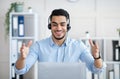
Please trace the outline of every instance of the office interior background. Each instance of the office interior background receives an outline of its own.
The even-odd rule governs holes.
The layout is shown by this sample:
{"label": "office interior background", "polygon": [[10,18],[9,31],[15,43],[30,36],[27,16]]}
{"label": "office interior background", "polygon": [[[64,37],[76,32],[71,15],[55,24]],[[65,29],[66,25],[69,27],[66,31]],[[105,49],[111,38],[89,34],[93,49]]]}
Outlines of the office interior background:
{"label": "office interior background", "polygon": [[9,8],[11,3],[17,1],[24,2],[24,12],[26,12],[28,11],[28,7],[32,7],[33,12],[37,13],[38,15],[38,27],[37,31],[38,37],[39,40],[47,37],[51,35],[50,31],[47,26],[48,24],[48,18],[52,10],[57,8],[61,8],[65,9],[69,12],[70,16],[70,21],[71,29],[68,33],[68,36],[73,37],[71,38],[79,39],[86,36],[84,32],[88,31],[91,37],[110,38],[116,38],[120,36],[116,30],[118,28],[120,28],[120,0],[75,0],[77,1],[73,0],[0,0],[0,78],[3,79],[9,79],[9,41],[9,37],[10,36],[6,37],[5,30],[4,22],[5,18],[5,15]]}

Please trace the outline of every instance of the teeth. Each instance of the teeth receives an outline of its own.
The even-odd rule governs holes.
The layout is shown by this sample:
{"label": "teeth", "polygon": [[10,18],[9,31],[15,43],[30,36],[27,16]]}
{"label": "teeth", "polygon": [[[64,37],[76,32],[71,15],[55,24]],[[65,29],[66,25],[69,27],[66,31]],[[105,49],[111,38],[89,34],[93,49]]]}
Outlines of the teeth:
{"label": "teeth", "polygon": [[56,34],[61,34],[61,32],[56,32]]}

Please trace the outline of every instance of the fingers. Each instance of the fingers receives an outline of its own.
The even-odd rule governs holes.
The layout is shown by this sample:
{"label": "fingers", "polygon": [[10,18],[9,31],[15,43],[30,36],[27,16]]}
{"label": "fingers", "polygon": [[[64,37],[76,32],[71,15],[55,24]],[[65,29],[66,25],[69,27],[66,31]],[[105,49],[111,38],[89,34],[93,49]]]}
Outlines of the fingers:
{"label": "fingers", "polygon": [[25,47],[25,43],[23,43],[22,46],[23,49]]}
{"label": "fingers", "polygon": [[20,49],[21,52],[24,52],[25,44],[26,43],[23,43]]}
{"label": "fingers", "polygon": [[21,54],[21,58],[24,59],[26,58],[29,52],[29,48],[32,44],[32,43],[31,39],[26,46],[25,43],[23,43],[20,49]]}
{"label": "fingers", "polygon": [[98,50],[99,47],[97,42],[95,42],[95,46]]}
{"label": "fingers", "polygon": [[27,47],[30,47],[32,44],[32,40],[30,40],[27,45]]}
{"label": "fingers", "polygon": [[92,40],[90,39],[89,38],[89,42],[91,46],[94,46],[94,44]]}
{"label": "fingers", "polygon": [[90,42],[91,47],[95,47],[98,48],[98,43],[94,41],[93,42],[90,38],[89,40],[89,44]]}
{"label": "fingers", "polygon": [[25,43],[23,43],[20,49],[21,52],[25,52],[26,47],[28,47],[28,48],[32,45],[32,41],[30,40],[26,46]]}

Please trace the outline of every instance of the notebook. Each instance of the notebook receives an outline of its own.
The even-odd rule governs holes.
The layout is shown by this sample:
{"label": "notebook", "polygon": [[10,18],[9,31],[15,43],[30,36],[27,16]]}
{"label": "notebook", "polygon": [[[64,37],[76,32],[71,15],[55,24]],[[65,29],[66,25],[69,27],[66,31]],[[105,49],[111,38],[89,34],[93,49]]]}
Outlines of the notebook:
{"label": "notebook", "polygon": [[85,77],[86,71],[86,67],[84,63],[50,63],[44,62],[46,63],[38,63],[38,79],[86,79],[86,75]]}

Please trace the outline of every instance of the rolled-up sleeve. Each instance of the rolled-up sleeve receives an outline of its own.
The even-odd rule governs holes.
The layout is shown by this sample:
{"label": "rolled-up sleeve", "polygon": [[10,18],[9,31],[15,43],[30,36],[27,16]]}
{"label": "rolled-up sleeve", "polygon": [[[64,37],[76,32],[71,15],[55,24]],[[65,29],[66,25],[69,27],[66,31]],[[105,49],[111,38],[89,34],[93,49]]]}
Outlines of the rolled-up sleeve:
{"label": "rolled-up sleeve", "polygon": [[25,74],[26,70],[26,67],[23,68],[19,70],[15,67],[17,66],[14,67],[16,74],[20,75]]}
{"label": "rolled-up sleeve", "polygon": [[103,64],[101,68],[96,68],[94,64],[93,66],[92,70],[93,68],[93,73],[97,73],[95,74],[100,73],[104,71],[105,71],[106,67],[106,63],[104,61]]}

